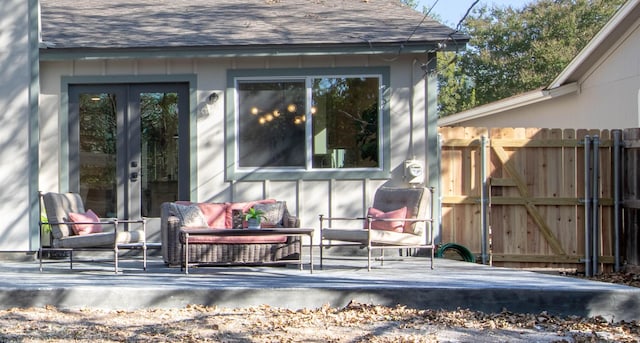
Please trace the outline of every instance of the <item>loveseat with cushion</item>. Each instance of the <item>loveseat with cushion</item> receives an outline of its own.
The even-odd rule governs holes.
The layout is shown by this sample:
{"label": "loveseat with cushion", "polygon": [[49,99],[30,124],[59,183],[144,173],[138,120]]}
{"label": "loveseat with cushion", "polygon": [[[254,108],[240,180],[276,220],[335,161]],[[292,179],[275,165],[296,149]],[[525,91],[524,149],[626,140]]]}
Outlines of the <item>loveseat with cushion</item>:
{"label": "loveseat with cushion", "polygon": [[[242,219],[245,212],[252,207],[265,212],[261,227],[299,227],[299,219],[289,213],[285,202],[271,199],[253,201],[228,203],[194,203],[181,201],[175,202],[166,202],[161,205],[161,232],[163,260],[168,266],[176,266],[181,265],[183,258],[183,247],[180,241],[179,232],[182,227],[196,228],[235,229],[246,229],[246,223]],[[197,264],[258,264],[300,259],[300,236],[265,236],[217,237],[203,236],[201,242],[189,243],[189,262]]]}

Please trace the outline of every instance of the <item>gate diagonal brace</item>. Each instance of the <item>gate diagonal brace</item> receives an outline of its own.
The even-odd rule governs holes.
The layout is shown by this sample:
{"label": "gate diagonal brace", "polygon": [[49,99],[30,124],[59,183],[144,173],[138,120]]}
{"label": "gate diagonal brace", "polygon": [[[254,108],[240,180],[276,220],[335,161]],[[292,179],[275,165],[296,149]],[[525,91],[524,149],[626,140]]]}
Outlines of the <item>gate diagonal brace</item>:
{"label": "gate diagonal brace", "polygon": [[[530,202],[526,202],[524,206],[529,214],[537,225],[540,231],[547,241],[554,253],[558,255],[567,255],[561,244],[554,235],[535,205]],[[531,197],[524,181],[522,177],[509,159],[509,158],[504,148],[497,146],[491,146],[502,163],[505,169],[515,183],[517,189],[522,197],[527,198]]]}

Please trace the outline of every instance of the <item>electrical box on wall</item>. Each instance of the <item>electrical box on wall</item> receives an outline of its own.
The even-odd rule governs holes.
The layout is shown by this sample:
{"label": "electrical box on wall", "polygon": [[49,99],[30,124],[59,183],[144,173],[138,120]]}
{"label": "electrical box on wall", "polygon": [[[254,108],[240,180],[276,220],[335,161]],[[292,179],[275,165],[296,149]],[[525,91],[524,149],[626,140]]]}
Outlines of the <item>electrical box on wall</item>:
{"label": "electrical box on wall", "polygon": [[405,181],[411,184],[420,184],[424,183],[424,167],[423,163],[417,160],[406,160],[405,162],[404,175]]}

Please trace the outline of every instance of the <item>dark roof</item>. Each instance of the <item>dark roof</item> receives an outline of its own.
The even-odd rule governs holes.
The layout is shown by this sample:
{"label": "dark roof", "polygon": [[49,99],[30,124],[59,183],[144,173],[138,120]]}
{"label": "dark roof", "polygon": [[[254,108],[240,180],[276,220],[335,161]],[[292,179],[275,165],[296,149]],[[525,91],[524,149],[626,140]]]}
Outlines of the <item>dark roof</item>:
{"label": "dark roof", "polygon": [[277,45],[294,46],[349,44],[430,43],[454,40],[464,44],[468,39],[436,21],[428,19],[421,23],[424,15],[412,9],[400,4],[399,0],[128,0],[41,0],[42,30],[42,39],[46,46],[53,48],[139,48],[186,47],[224,47]]}

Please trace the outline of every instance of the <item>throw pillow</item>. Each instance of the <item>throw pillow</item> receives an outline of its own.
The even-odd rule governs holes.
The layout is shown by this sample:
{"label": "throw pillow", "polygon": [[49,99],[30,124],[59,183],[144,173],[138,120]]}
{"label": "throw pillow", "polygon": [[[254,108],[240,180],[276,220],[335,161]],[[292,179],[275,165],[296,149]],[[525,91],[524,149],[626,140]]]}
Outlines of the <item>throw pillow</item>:
{"label": "throw pillow", "polygon": [[226,205],[223,203],[198,203],[197,205],[200,209],[207,223],[207,226],[211,228],[230,228],[226,224],[225,220],[226,218]]}
{"label": "throw pillow", "polygon": [[[370,216],[374,219],[406,219],[407,207],[402,207],[402,208],[388,212],[384,212],[375,208],[369,208],[368,212],[368,216]],[[404,225],[404,221],[372,221],[371,228],[375,230],[382,230],[398,232],[403,232]]]}
{"label": "throw pillow", "polygon": [[261,221],[261,226],[265,228],[282,227],[285,207],[285,202],[281,201],[277,201],[279,202],[264,204],[255,204],[253,207],[254,209],[262,211],[264,216]]}
{"label": "throw pillow", "polygon": [[91,209],[87,209],[86,213],[69,213],[69,217],[72,222],[81,223],[72,225],[72,229],[75,235],[85,235],[93,233],[98,233],[103,231],[103,228],[99,218]]}
{"label": "throw pillow", "polygon": [[190,227],[208,227],[207,223],[200,209],[197,205],[188,205],[174,204],[178,216],[181,220],[183,226]]}

